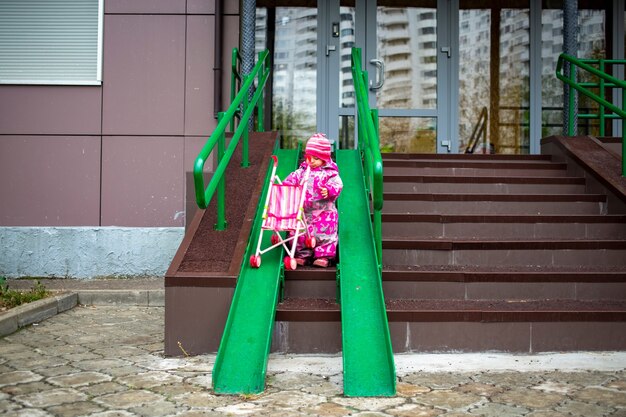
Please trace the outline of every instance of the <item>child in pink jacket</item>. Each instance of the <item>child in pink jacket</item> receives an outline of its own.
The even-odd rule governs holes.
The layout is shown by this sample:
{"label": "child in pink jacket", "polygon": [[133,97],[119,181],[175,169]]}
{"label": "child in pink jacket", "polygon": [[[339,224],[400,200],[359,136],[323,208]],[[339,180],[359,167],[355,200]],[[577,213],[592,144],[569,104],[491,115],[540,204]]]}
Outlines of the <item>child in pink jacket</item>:
{"label": "child in pink jacket", "polygon": [[313,265],[326,268],[335,259],[338,241],[338,213],[335,202],[342,189],[343,184],[339,174],[337,165],[331,160],[331,144],[324,134],[318,133],[308,139],[305,150],[305,161],[283,181],[283,184],[292,185],[299,184],[305,173],[307,166],[310,167],[310,174],[306,189],[304,205],[304,211],[309,234],[315,238],[316,244],[313,249],[305,247],[305,236],[300,236],[297,243],[296,258],[298,265],[306,265],[312,261]]}

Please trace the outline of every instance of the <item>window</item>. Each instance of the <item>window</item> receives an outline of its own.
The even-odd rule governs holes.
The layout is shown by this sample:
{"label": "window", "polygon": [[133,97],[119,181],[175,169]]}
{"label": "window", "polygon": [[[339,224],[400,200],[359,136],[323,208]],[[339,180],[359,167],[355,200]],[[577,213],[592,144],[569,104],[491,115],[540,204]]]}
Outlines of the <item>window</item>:
{"label": "window", "polygon": [[1,0],[0,5],[0,84],[32,84],[99,85],[101,81],[103,0],[50,0],[46,1],[28,0]]}

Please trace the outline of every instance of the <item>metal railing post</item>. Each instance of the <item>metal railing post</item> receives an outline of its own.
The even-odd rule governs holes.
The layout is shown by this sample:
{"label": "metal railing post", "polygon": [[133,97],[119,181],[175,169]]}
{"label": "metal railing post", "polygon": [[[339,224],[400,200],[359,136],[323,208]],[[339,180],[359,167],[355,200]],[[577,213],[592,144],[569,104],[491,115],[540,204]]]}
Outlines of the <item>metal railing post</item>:
{"label": "metal railing post", "polygon": [[[603,105],[598,105],[599,109],[600,131],[600,136],[605,136],[605,109]],[[599,92],[600,98],[605,99],[605,82],[604,78],[600,77],[599,85],[600,83]],[[599,63],[599,67],[600,71],[605,72],[605,61],[600,59]]]}
{"label": "metal railing post", "polygon": [[[219,116],[217,126],[204,145],[194,163],[193,175],[196,199],[199,208],[206,209],[215,195],[218,191],[228,165],[245,131],[244,140],[243,158],[242,165],[249,166],[248,151],[248,122],[253,119],[256,104],[262,96],[263,89],[271,73],[271,69],[266,65],[270,51],[266,50],[261,53],[259,62],[255,66],[252,72],[240,86],[228,109]],[[204,172],[203,174],[204,165],[217,146],[218,162],[213,171],[213,177],[205,189]],[[227,147],[225,141],[225,133],[229,124],[234,127],[234,117],[239,117],[240,123],[234,131],[231,139]],[[240,81],[236,66],[236,49],[233,49],[233,80],[233,85]],[[258,74],[258,89],[250,99],[248,93],[254,88],[253,84]],[[226,227],[227,223],[223,215],[223,220],[215,227],[221,230]],[[264,66],[264,71],[260,73],[260,68]],[[224,206],[217,209],[225,211]],[[242,107],[246,109],[244,112],[240,111]],[[224,202],[225,198],[217,197]]]}
{"label": "metal railing post", "polygon": [[[217,222],[214,227],[217,230],[221,231],[226,229],[227,223],[225,217],[225,176],[221,176],[217,188]],[[217,149],[217,157],[218,165],[222,160],[225,153],[225,133],[223,132],[218,136]],[[218,124],[224,117],[225,113],[223,112],[218,112]]]}
{"label": "metal railing post", "polygon": [[[245,129],[243,133],[242,154],[242,158],[241,167],[249,167],[248,141],[249,139],[249,129]],[[250,96],[248,95],[242,102],[242,114],[246,114],[247,108],[248,110],[249,104]],[[245,83],[248,79],[249,75],[244,75],[243,79]]]}
{"label": "metal railing post", "polygon": [[[568,101],[568,136],[574,136],[576,129],[576,117],[577,109],[575,108],[576,102],[576,94],[574,89],[569,88]],[[569,76],[572,83],[576,83],[576,70],[575,66],[570,64],[569,67]]]}
{"label": "metal railing post", "polygon": [[[622,117],[622,176],[626,178],[626,118]],[[622,109],[626,110],[626,89],[622,89]]]}
{"label": "metal railing post", "polygon": [[[604,109],[603,111],[609,110],[613,113],[604,116],[610,118],[622,118],[622,128],[626,127],[626,107],[624,101],[626,97],[626,82],[600,70],[588,64],[596,61],[592,60],[580,60],[566,54],[561,54],[557,62],[556,77],[571,88],[591,99]],[[622,89],[622,99],[621,108],[606,99],[605,94],[595,94],[587,88],[598,88],[599,83],[577,83],[574,77],[566,75],[562,73],[566,63],[570,63],[571,73],[575,74],[575,68],[579,68],[584,71],[596,76],[605,81],[604,87],[617,88]],[[626,134],[622,133],[622,176],[626,177]],[[568,134],[573,137],[574,128],[576,121],[570,112],[568,123]],[[625,60],[610,60],[610,62],[617,64],[626,64]],[[598,118],[598,114],[585,114],[586,118]]]}
{"label": "metal railing post", "polygon": [[[231,59],[231,81],[230,102],[232,103],[235,99],[238,89],[241,84],[241,78],[239,72],[239,53],[237,48],[233,48]],[[233,116],[230,123],[230,128],[231,132],[235,132],[235,120]]]}
{"label": "metal railing post", "polygon": [[[257,132],[264,132],[264,94],[262,94],[261,98],[258,102],[257,107]],[[265,71],[266,67],[265,62],[261,68],[261,73],[265,73]],[[259,53],[259,62],[261,59],[261,53]]]}

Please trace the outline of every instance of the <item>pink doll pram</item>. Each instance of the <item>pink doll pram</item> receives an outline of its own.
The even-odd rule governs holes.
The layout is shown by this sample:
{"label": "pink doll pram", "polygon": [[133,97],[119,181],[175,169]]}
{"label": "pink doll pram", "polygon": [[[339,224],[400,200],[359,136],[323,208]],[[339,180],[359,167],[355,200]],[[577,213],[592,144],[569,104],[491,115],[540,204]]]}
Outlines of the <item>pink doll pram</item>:
{"label": "pink doll pram", "polygon": [[[273,249],[282,245],[287,253],[284,263],[286,269],[295,270],[297,266],[295,254],[298,237],[306,235],[305,243],[307,247],[313,248],[316,242],[314,236],[309,236],[303,206],[306,192],[304,187],[311,171],[307,168],[302,181],[299,185],[283,185],[276,173],[278,161],[277,157],[272,155],[274,162],[262,217],[263,220],[258,240],[257,248],[255,254],[250,257],[250,266],[257,268],[261,266],[261,255]],[[273,233],[271,237],[271,246],[261,250],[263,232],[270,229]],[[285,238],[278,232],[288,232]]]}

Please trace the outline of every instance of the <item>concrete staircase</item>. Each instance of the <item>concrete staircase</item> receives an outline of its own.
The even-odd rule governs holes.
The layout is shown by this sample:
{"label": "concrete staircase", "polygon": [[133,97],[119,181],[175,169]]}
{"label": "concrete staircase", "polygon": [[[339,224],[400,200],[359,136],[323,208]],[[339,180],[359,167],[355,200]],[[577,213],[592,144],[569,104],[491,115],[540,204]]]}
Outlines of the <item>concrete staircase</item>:
{"label": "concrete staircase", "polygon": [[[623,350],[626,345],[626,200],[595,185],[596,181],[572,166],[572,161],[558,155],[524,156],[502,155],[427,155],[385,154],[385,203],[383,211],[383,282],[394,351],[496,351],[530,352],[571,350]],[[273,350],[292,352],[336,352],[341,350],[340,308],[336,303],[335,270],[299,269],[286,272],[285,300],[279,305]]]}

